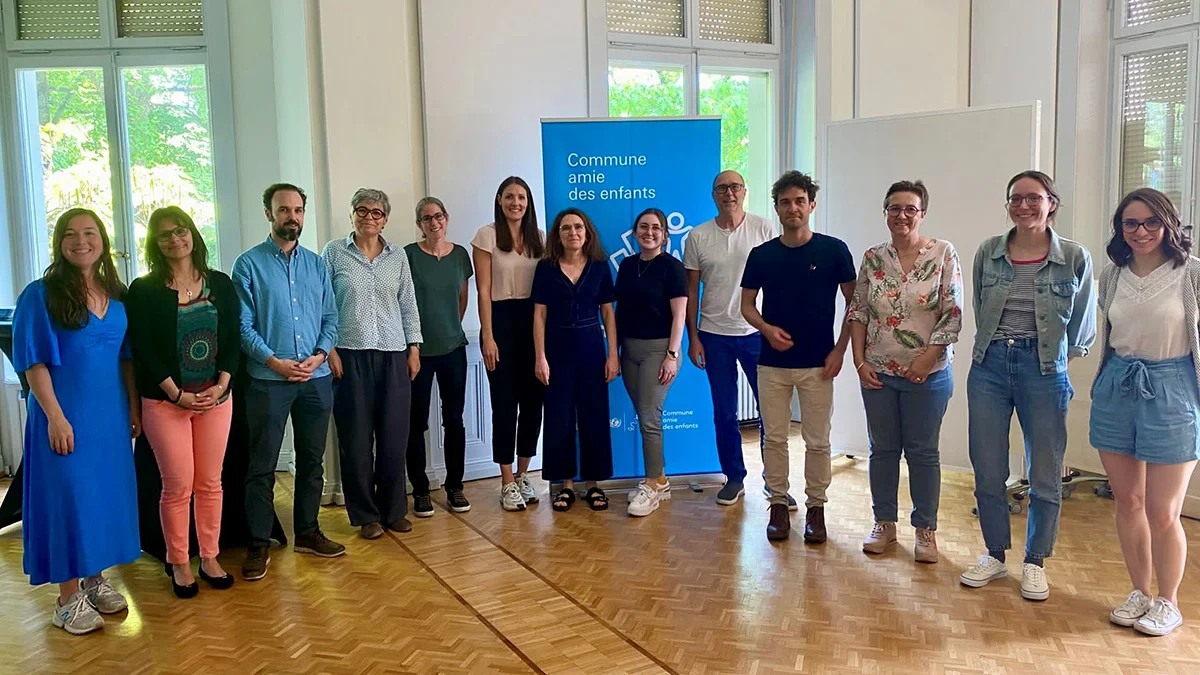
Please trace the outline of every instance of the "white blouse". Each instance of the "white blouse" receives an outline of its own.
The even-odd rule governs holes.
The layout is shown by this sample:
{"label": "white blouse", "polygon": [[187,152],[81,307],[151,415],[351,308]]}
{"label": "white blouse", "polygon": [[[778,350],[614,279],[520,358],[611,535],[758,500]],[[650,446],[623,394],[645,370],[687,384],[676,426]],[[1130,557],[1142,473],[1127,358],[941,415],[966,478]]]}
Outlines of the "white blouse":
{"label": "white blouse", "polygon": [[1117,353],[1125,357],[1155,360],[1179,358],[1190,354],[1190,328],[1187,323],[1183,301],[1182,282],[1186,273],[1186,266],[1175,267],[1172,261],[1168,261],[1144,277],[1138,277],[1127,266],[1120,269],[1116,292],[1107,318],[1111,325],[1110,344]]}

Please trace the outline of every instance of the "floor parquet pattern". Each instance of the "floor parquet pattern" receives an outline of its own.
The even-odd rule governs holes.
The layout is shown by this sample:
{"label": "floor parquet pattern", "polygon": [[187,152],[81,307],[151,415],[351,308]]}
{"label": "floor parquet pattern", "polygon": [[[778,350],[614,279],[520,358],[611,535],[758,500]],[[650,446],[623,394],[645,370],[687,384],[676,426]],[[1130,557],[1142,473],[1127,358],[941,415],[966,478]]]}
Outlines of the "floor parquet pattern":
{"label": "floor parquet pattern", "polygon": [[[1111,522],[1113,504],[1081,489],[1064,503],[1058,546],[1047,567],[1053,595],[1045,603],[1029,603],[1018,595],[1025,516],[1013,516],[1012,577],[981,589],[963,589],[956,576],[982,552],[969,475],[944,473],[938,537],[943,561],[921,566],[912,561],[913,528],[901,523],[900,545],[880,557],[866,557],[859,546],[871,523],[866,461],[837,460],[827,513],[831,539],[823,546],[805,546],[797,531],[784,544],[769,544],[756,448],[747,446],[747,498],[735,507],[717,507],[713,488],[699,494],[677,485],[672,500],[647,519],[627,518],[622,493],[612,490],[609,512],[592,512],[581,502],[566,514],[552,512],[547,499],[523,513],[503,513],[496,502],[497,481],[478,481],[466,487],[475,509],[452,515],[437,492],[433,519],[414,519],[414,531],[367,542],[356,537],[340,508],[321,511],[325,531],[350,548],[342,559],[324,560],[275,549],[268,578],[219,593],[204,587],[196,600],[176,601],[160,565],[145,557],[111,575],[133,606],[96,635],[74,638],[48,624],[55,588],[30,588],[21,570],[20,528],[0,532],[0,673],[304,673],[686,673],[690,675],[804,673],[857,674],[1200,673],[1200,558],[1193,556],[1180,598],[1182,613],[1193,622],[1167,638],[1153,639],[1108,624],[1107,614],[1130,590]],[[290,512],[290,481],[283,479],[277,495],[281,518]],[[222,560],[232,572],[240,567],[241,551],[230,551]],[[1200,541],[1200,522],[1184,521],[1191,542]],[[802,476],[803,453],[793,452],[793,476]],[[902,481],[901,510],[909,507]],[[802,528],[803,507],[792,523]]]}

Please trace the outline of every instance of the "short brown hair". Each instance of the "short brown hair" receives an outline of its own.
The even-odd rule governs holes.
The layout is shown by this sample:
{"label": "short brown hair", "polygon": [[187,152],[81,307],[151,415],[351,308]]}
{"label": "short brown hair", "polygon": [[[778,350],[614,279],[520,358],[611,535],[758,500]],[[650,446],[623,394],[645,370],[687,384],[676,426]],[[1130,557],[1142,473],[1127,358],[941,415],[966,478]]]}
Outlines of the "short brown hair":
{"label": "short brown hair", "polygon": [[920,200],[922,211],[927,211],[929,202],[929,193],[922,180],[919,179],[914,181],[903,180],[895,182],[889,187],[885,196],[884,208],[888,208],[888,201],[892,195],[901,192],[907,192],[916,195]]}
{"label": "short brown hair", "polygon": [[1047,218],[1048,222],[1053,223],[1061,205],[1061,199],[1056,189],[1053,179],[1045,173],[1037,170],[1027,170],[1016,175],[1010,180],[1006,188],[1006,200],[1011,197],[1013,186],[1020,180],[1024,178],[1029,178],[1038,182],[1046,191],[1050,199],[1053,208],[1049,211]]}
{"label": "short brown hair", "polygon": [[1162,245],[1163,250],[1176,268],[1186,263],[1190,255],[1192,241],[1188,233],[1184,231],[1179,213],[1167,195],[1153,188],[1143,187],[1131,192],[1124,197],[1117,207],[1112,218],[1113,235],[1106,248],[1107,255],[1115,265],[1124,266],[1131,262],[1134,253],[1125,239],[1121,223],[1124,210],[1134,201],[1140,201],[1150,209],[1153,215],[1162,221],[1164,235]]}
{"label": "short brown hair", "polygon": [[581,219],[585,228],[585,240],[583,250],[584,257],[592,260],[601,261],[606,260],[607,256],[600,242],[598,233],[591,220],[582,210],[573,207],[565,209],[557,214],[548,235],[545,251],[545,258],[557,263],[565,254],[561,238],[561,226],[565,216],[574,215]]}

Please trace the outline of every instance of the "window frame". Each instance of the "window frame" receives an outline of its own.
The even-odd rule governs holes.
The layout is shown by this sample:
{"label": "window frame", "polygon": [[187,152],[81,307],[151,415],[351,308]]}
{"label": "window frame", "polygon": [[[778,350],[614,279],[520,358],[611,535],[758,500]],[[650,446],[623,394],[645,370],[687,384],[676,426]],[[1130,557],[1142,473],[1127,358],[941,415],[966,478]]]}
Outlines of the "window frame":
{"label": "window frame", "polygon": [[[1200,67],[1197,63],[1197,57],[1200,52],[1200,29],[1194,27],[1114,43],[1111,62],[1109,150],[1108,208],[1114,208],[1124,196],[1121,188],[1125,86],[1125,59],[1132,55],[1186,46],[1188,54],[1187,90],[1185,96],[1185,122],[1180,203],[1176,205],[1185,224],[1192,222],[1192,217],[1196,212],[1196,198],[1200,173],[1196,171],[1197,154],[1196,149],[1197,136],[1196,131],[1200,103],[1198,99],[1197,78]],[[1106,228],[1104,240],[1110,236]]]}
{"label": "window frame", "polygon": [[1129,0],[1116,0],[1116,6],[1112,12],[1112,37],[1117,40],[1137,36],[1154,34],[1193,24],[1200,23],[1200,0],[1189,0],[1191,5],[1191,14],[1175,18],[1162,20],[1138,26],[1126,26],[1125,21],[1128,14]]}
{"label": "window frame", "polygon": [[615,64],[649,68],[666,67],[682,67],[684,71],[683,75],[685,116],[696,116],[698,112],[698,71],[695,54],[681,53],[677,51],[611,48],[608,50],[609,57],[605,65],[605,111],[607,116],[608,107],[607,78],[608,68]]}
{"label": "window frame", "polygon": [[674,37],[612,31],[607,30],[607,3],[603,0],[596,0],[588,3],[589,12],[598,5],[608,45],[619,48],[664,47],[686,50],[702,50],[745,55],[777,56],[781,53],[780,42],[782,31],[781,0],[768,0],[770,41],[766,43],[747,43],[701,38],[699,34],[699,0],[681,0],[683,15],[684,37]]}
{"label": "window frame", "polygon": [[[75,40],[27,41],[15,40],[15,0],[0,0],[7,52],[0,55],[3,74],[0,78],[0,147],[6,176],[9,180],[7,226],[15,251],[21,251],[13,260],[14,287],[18,290],[41,275],[38,248],[43,243],[33,227],[33,191],[40,191],[40,185],[31,187],[26,143],[19,128],[22,117],[18,99],[17,70],[42,67],[103,67],[106,84],[105,99],[114,213],[128,221],[132,174],[126,169],[129,147],[117,98],[122,96],[119,78],[122,67],[188,65],[205,65],[208,84],[209,113],[214,179],[214,201],[218,238],[218,262],[227,270],[242,250],[234,123],[231,55],[227,6],[224,0],[204,0],[204,35],[179,38],[111,38],[115,30],[116,0],[96,0],[108,4],[108,9],[101,8],[102,40]],[[116,262],[127,282],[136,268],[136,241],[132,241],[133,223],[112,223],[127,256],[121,255]]]}

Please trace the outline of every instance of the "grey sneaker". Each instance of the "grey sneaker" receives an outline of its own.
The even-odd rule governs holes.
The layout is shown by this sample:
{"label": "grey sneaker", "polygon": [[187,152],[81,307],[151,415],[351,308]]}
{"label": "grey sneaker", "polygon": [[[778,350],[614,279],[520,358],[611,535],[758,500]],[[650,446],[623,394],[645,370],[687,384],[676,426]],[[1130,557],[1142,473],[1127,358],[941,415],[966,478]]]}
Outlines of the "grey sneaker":
{"label": "grey sneaker", "polygon": [[70,597],[65,605],[61,605],[56,597],[54,614],[52,620],[55,627],[63,628],[67,632],[73,635],[82,635],[101,629],[104,625],[104,621],[88,599],[83,590],[79,590]]}
{"label": "grey sneaker", "polygon": [[126,598],[114,589],[108,579],[100,575],[85,578],[81,583],[80,588],[86,595],[88,600],[99,613],[106,614],[115,614],[128,609]]}
{"label": "grey sneaker", "polygon": [[1149,612],[1153,604],[1153,600],[1139,590],[1135,589],[1121,606],[1111,611],[1109,620],[1114,624],[1126,627],[1130,627],[1134,625]]}
{"label": "grey sneaker", "polygon": [[1134,624],[1135,630],[1144,634],[1152,636],[1165,636],[1183,624],[1182,615],[1174,604],[1164,598],[1159,597],[1154,602],[1149,611]]}
{"label": "grey sneaker", "polygon": [[527,505],[539,502],[539,496],[530,479],[527,473],[520,473],[515,478],[515,482],[519,488],[522,499]]}
{"label": "grey sneaker", "polygon": [[[798,512],[798,502],[789,494],[787,494],[787,504],[789,512]],[[765,498],[770,498],[771,494],[770,489],[764,484],[762,491]]]}
{"label": "grey sneaker", "polygon": [[524,511],[526,508],[526,504],[521,494],[521,490],[516,481],[502,486],[500,499],[502,507],[505,511]]}
{"label": "grey sneaker", "polygon": [[737,503],[744,494],[744,487],[742,482],[727,481],[717,494],[716,503],[720,505],[733,505]]}

